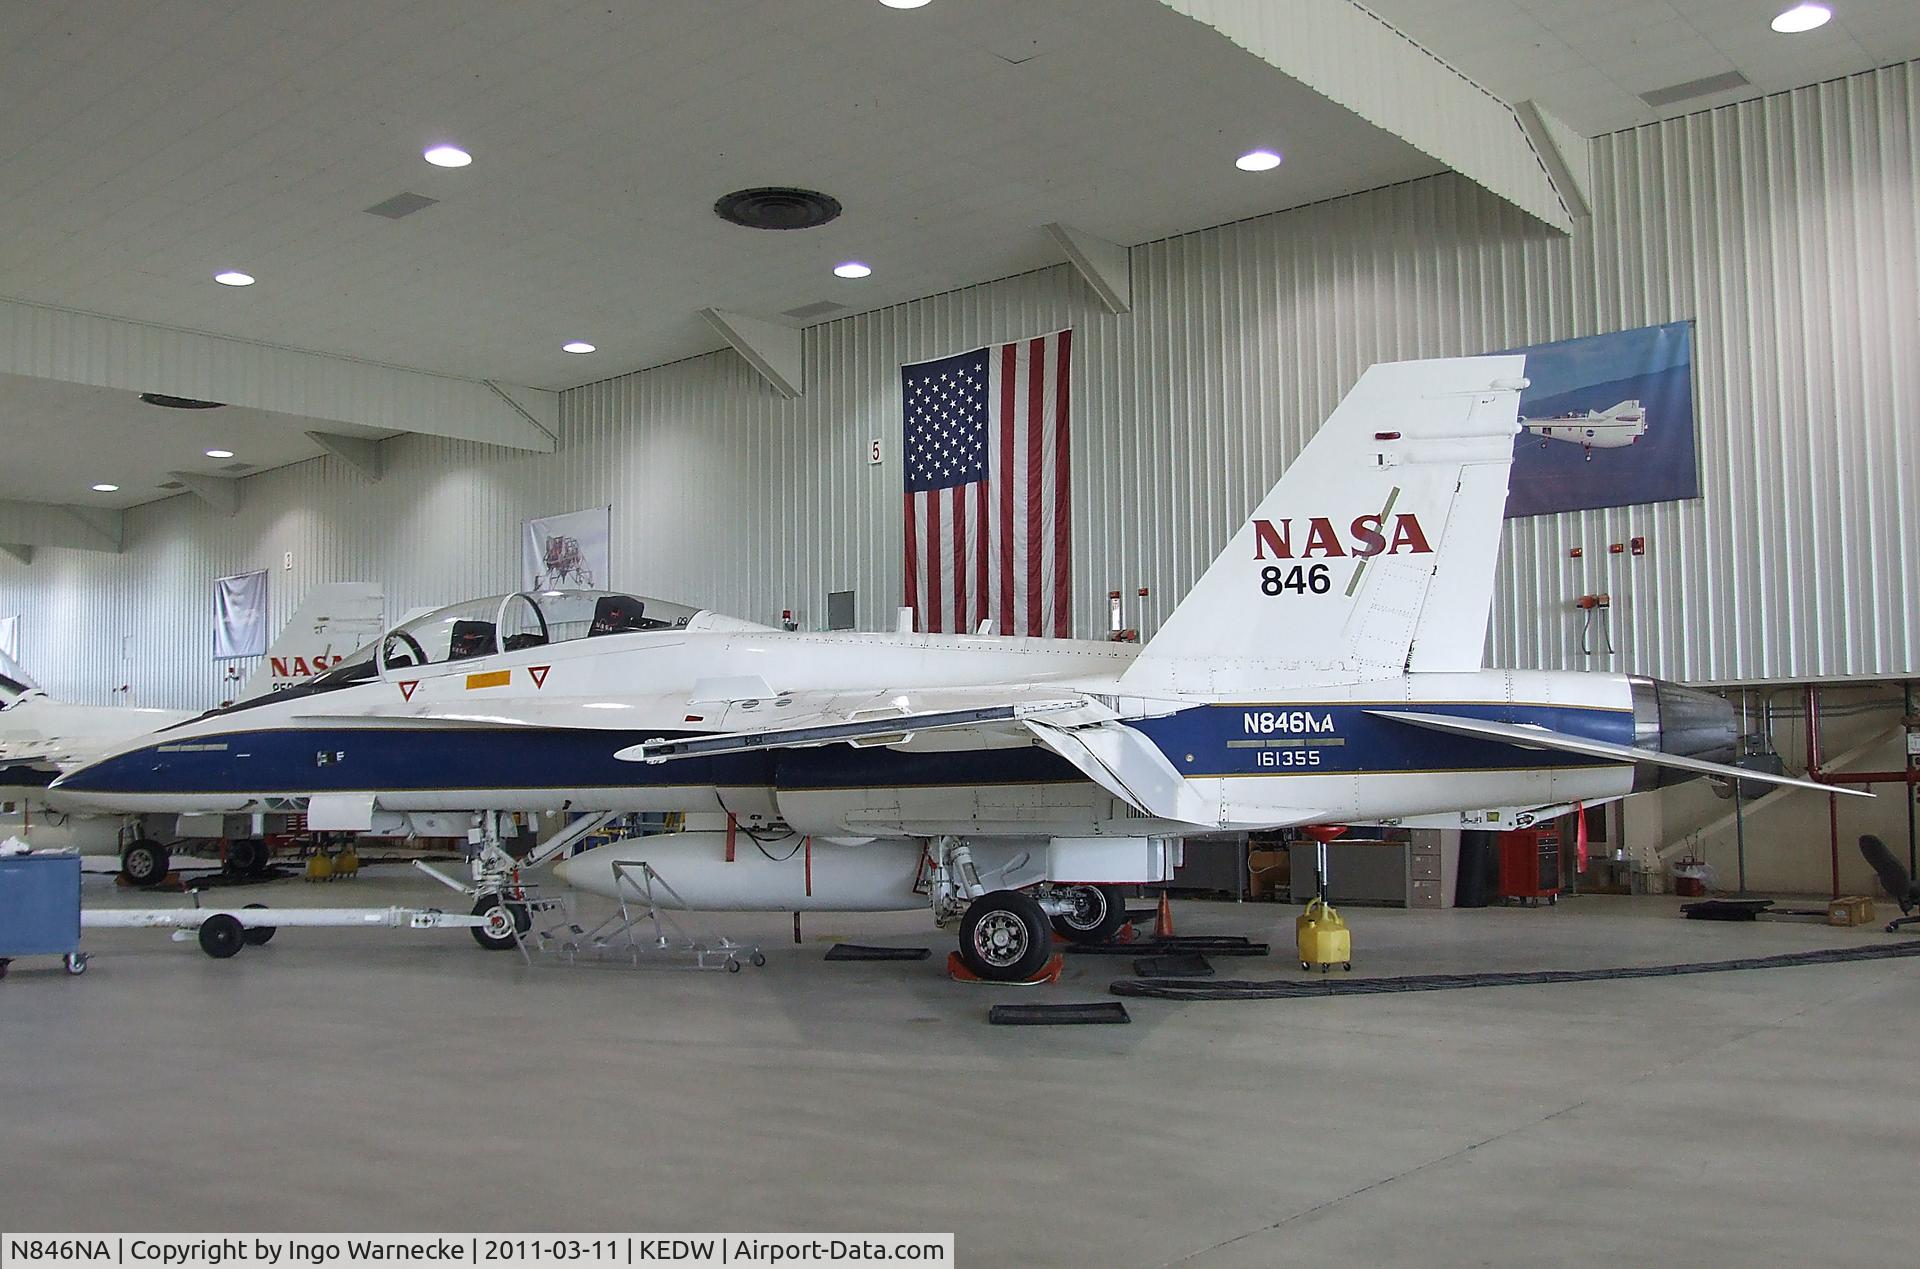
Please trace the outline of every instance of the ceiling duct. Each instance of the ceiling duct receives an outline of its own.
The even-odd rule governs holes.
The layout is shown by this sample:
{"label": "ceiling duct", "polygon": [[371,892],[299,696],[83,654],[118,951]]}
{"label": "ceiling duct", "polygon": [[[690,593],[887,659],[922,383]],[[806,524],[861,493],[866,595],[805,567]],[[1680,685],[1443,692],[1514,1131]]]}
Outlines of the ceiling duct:
{"label": "ceiling duct", "polygon": [[792,187],[760,187],[736,191],[723,196],[714,203],[715,214],[730,223],[756,229],[779,230],[807,229],[826,224],[839,216],[843,208],[837,199],[824,193]]}

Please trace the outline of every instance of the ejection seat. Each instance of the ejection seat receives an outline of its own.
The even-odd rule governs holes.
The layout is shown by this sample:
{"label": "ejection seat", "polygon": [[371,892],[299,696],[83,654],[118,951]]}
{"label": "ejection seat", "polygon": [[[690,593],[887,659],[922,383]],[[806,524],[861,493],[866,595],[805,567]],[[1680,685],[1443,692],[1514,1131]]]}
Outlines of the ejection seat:
{"label": "ejection seat", "polygon": [[644,618],[644,604],[640,599],[622,595],[604,595],[597,600],[587,637],[594,637],[647,629],[649,625]]}
{"label": "ejection seat", "polygon": [[447,660],[454,661],[490,655],[495,651],[495,627],[493,622],[474,620],[459,620],[454,623],[450,638]]}

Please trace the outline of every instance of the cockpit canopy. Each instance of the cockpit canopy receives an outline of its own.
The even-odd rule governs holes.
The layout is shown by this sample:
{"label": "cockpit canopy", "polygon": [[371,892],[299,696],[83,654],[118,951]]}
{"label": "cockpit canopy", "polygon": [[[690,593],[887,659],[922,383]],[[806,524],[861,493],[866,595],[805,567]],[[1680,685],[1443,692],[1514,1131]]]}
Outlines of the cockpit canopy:
{"label": "cockpit canopy", "polygon": [[[577,590],[550,590],[468,600],[424,614],[390,630],[378,643],[386,670],[442,664],[614,634],[683,629],[703,610],[669,601],[617,592]],[[307,684],[314,691],[367,681],[378,675],[372,645]]]}
{"label": "cockpit canopy", "polygon": [[381,644],[387,668],[440,664],[613,634],[682,629],[701,610],[663,600],[615,592],[572,590],[517,593],[467,601],[425,614],[390,630]]}

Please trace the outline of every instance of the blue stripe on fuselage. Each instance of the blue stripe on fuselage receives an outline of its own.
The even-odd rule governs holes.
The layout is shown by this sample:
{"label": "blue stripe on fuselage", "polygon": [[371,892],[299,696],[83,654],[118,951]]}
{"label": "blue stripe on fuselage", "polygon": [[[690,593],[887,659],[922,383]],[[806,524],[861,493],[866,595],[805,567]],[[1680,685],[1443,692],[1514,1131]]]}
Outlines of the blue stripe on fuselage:
{"label": "blue stripe on fuselage", "polygon": [[[1633,743],[1632,711],[1530,704],[1435,704],[1402,702],[1353,704],[1227,704],[1203,706],[1132,724],[1154,742],[1181,773],[1193,777],[1480,770],[1604,764],[1604,760],[1523,748],[1495,741],[1449,735],[1378,717],[1374,711],[1388,712],[1396,708],[1545,728],[1615,744]],[[1310,762],[1277,756],[1286,753],[1317,756]]]}
{"label": "blue stripe on fuselage", "polygon": [[[615,751],[664,733],[471,727],[442,729],[369,727],[254,730],[217,735],[174,736],[74,771],[60,785],[77,793],[126,794],[203,793],[242,794],[393,790],[521,789],[686,786],[772,786],[789,790],[1072,782],[1082,778],[1068,762],[1037,746],[932,752],[832,746],[681,759],[659,764],[618,762]],[[1152,739],[1177,769],[1189,776],[1313,774],[1579,766],[1601,761],[1432,732],[1370,715],[1394,705],[1206,705],[1131,724]],[[1632,743],[1631,712],[1574,707],[1422,704],[1408,708],[1545,727],[1614,743]],[[1312,766],[1261,765],[1260,752],[1319,753]]]}

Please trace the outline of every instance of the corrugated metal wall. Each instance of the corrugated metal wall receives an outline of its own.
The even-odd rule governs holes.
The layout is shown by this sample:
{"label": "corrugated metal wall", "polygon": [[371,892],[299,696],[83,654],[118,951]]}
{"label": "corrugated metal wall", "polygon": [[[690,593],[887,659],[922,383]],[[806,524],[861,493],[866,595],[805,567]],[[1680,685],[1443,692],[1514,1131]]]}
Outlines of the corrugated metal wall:
{"label": "corrugated metal wall", "polygon": [[[1491,643],[1502,664],[1632,670],[1700,681],[1897,674],[1920,669],[1920,512],[1912,504],[1920,426],[1915,307],[1920,278],[1914,65],[1603,138],[1595,143],[1595,219],[1570,241],[1457,176],[1440,177],[1135,248],[1133,312],[1107,315],[1064,266],[809,329],[809,389],[799,401],[780,400],[730,352],[701,357],[576,390],[563,396],[561,452],[547,457],[418,436],[388,442],[388,475],[371,484],[329,459],[248,478],[240,515],[224,519],[185,496],[130,512],[124,555],[44,549],[29,568],[0,558],[0,611],[23,614],[24,660],[58,694],[91,701],[126,683],[139,703],[199,706],[223,694],[207,628],[211,578],[248,567],[272,568],[277,622],[316,581],[366,578],[386,585],[393,610],[514,586],[521,519],[604,502],[614,504],[614,583],[770,621],[791,607],[805,625],[823,624],[828,590],[855,588],[861,624],[887,626],[900,590],[899,364],[1073,325],[1075,627],[1088,636],[1104,630],[1106,591],[1128,591],[1128,620],[1150,633],[1361,370],[1374,360],[1479,352],[1658,321],[1696,317],[1701,501],[1519,521],[1508,530]],[[1595,589],[1615,595],[1614,657],[1583,657],[1571,597]],[[1646,534],[1646,559],[1608,557],[1606,543]],[[884,438],[888,462],[865,461],[870,438]]]}

